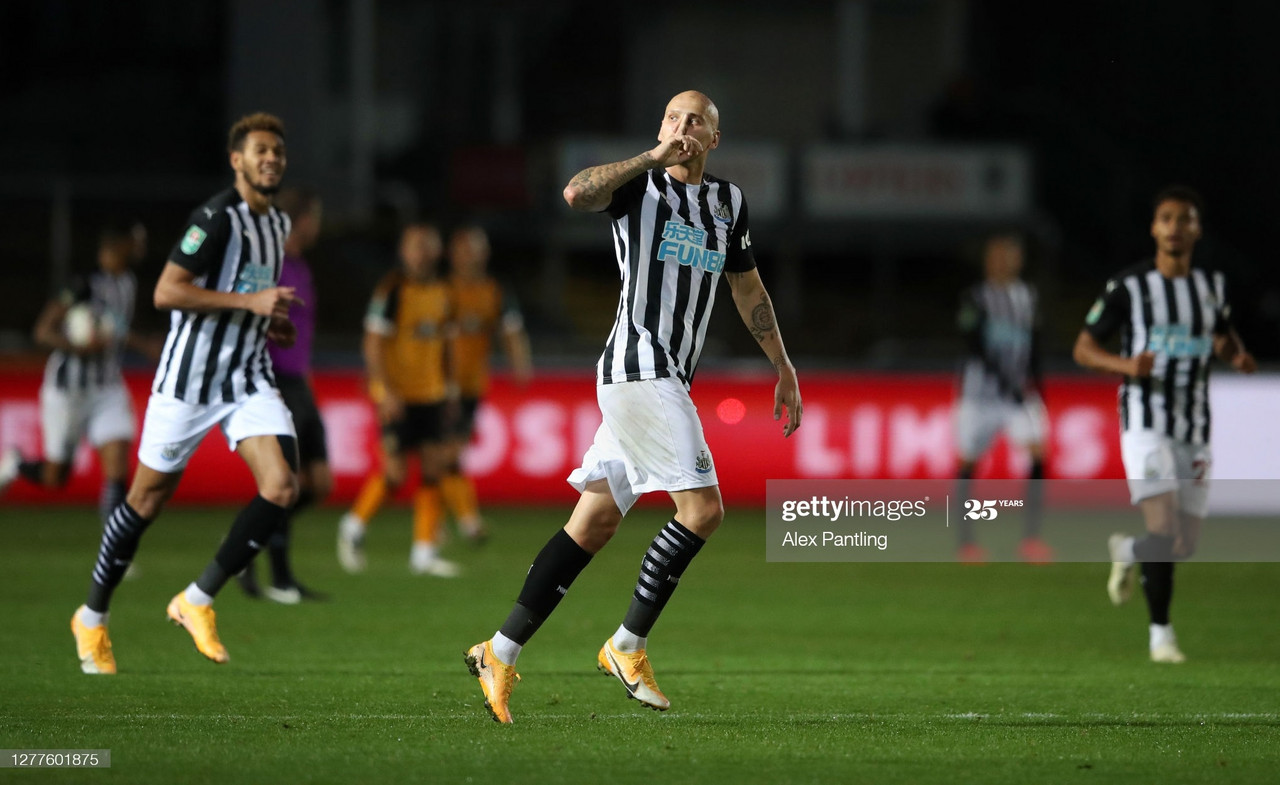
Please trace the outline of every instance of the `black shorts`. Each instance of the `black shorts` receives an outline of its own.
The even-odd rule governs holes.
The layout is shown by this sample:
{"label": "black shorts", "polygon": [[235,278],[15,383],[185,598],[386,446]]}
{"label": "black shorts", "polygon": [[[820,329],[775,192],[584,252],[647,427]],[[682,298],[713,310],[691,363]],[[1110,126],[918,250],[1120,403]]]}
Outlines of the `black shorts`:
{"label": "black shorts", "polygon": [[453,439],[470,440],[474,429],[475,417],[479,402],[479,398],[469,397],[463,397],[454,411],[454,415],[449,418],[447,431],[448,437]]}
{"label": "black shorts", "polygon": [[325,428],[309,385],[304,377],[277,374],[276,379],[278,388],[286,405],[292,416],[297,436],[300,465],[305,466],[318,461],[327,463],[327,452]]}
{"label": "black shorts", "polygon": [[444,442],[446,437],[445,408],[444,404],[409,404],[404,407],[404,414],[402,418],[384,425],[382,430],[384,439],[388,441],[388,450],[392,452],[404,452],[425,444],[438,444]]}

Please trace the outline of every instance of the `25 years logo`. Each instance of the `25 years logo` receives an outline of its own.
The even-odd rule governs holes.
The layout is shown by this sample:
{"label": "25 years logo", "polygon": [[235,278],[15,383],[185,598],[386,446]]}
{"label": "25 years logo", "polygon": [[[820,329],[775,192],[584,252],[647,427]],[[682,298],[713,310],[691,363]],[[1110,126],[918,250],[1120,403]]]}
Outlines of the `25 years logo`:
{"label": "25 years logo", "polygon": [[1006,499],[992,500],[967,499],[964,503],[966,509],[965,517],[972,520],[995,520],[998,516],[998,507],[1023,507],[1023,501]]}

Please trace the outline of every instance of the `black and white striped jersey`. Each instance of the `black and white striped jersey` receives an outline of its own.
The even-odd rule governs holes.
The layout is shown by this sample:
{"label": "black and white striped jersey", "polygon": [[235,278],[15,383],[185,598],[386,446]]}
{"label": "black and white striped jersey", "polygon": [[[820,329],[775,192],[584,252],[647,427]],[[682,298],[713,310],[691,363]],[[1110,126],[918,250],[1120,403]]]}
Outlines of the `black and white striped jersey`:
{"label": "black and white striped jersey", "polygon": [[1119,390],[1119,406],[1122,431],[1152,430],[1187,443],[1206,444],[1211,434],[1208,383],[1214,336],[1230,330],[1230,307],[1225,276],[1220,272],[1193,267],[1185,277],[1167,278],[1158,271],[1152,259],[1127,269],[1109,281],[1104,293],[1093,306],[1086,319],[1085,329],[1101,342],[1119,330],[1122,356],[1131,357],[1148,350],[1156,356],[1150,378],[1126,377]]}
{"label": "black and white striped jersey", "polygon": [[1019,279],[1007,284],[981,283],[966,291],[962,297],[958,318],[959,327],[967,342],[969,351],[961,374],[961,393],[964,398],[979,400],[1011,400],[1020,402],[1028,387],[1038,384],[1039,371],[1038,342],[1038,296],[1034,287]]}
{"label": "black and white striped jersey", "polygon": [[[270,358],[266,350],[268,318],[239,309],[206,313],[172,311],[170,327],[151,391],[195,404],[239,401],[275,384]],[[195,285],[222,292],[251,293],[276,286],[281,273],[284,242],[291,228],[289,217],[272,206],[264,216],[254,213],[233,187],[218,194],[192,213],[187,230],[168,256],[169,260],[196,274]]]}
{"label": "black and white striped jersey", "polygon": [[53,352],[46,364],[43,384],[62,390],[89,390],[122,384],[122,356],[135,309],[137,283],[134,274],[128,270],[117,275],[98,271],[86,277],[74,280],[59,295],[59,300],[67,307],[84,303],[91,307],[99,332],[107,341],[107,347],[100,354],[82,355],[59,351]]}
{"label": "black and white striped jersey", "polygon": [[706,174],[700,184],[685,185],[659,169],[642,173],[617,189],[606,211],[612,217],[613,240],[621,277],[621,293],[614,325],[597,366],[597,382],[603,384],[676,376],[686,387],[690,386],[702,348],[721,272],[746,272],[756,266],[750,242],[747,205],[739,186]]}

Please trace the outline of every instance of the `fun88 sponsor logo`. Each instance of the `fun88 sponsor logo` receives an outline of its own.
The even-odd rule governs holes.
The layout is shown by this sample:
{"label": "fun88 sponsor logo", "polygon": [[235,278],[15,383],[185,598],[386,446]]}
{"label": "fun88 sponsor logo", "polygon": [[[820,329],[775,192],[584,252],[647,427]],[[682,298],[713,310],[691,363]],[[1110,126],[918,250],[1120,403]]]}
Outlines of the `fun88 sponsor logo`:
{"label": "fun88 sponsor logo", "polygon": [[1172,325],[1156,325],[1151,328],[1146,349],[1156,354],[1161,354],[1174,358],[1206,358],[1212,353],[1212,339],[1208,337],[1191,337],[1189,325],[1180,324]]}
{"label": "fun88 sponsor logo", "polygon": [[725,262],[725,253],[704,248],[706,236],[705,230],[676,221],[668,221],[664,225],[663,240],[659,246],[657,257],[659,261],[677,260],[680,265],[715,273],[721,272]]}
{"label": "fun88 sponsor logo", "polygon": [[275,285],[273,273],[273,268],[265,265],[252,265],[247,265],[239,274],[234,290],[236,293],[251,294],[269,288]]}

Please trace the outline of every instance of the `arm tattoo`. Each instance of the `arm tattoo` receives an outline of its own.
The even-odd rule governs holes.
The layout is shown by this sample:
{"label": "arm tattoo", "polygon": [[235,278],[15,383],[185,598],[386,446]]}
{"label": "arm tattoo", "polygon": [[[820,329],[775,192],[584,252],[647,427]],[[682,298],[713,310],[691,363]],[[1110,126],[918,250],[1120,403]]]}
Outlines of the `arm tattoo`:
{"label": "arm tattoo", "polygon": [[773,309],[767,293],[762,292],[759,304],[752,309],[749,330],[758,342],[762,342],[771,337],[775,334],[776,327]]}
{"label": "arm tattoo", "polygon": [[614,190],[637,175],[653,167],[653,159],[647,152],[628,160],[584,169],[570,181],[570,185],[578,190],[582,199],[589,203],[608,202]]}

